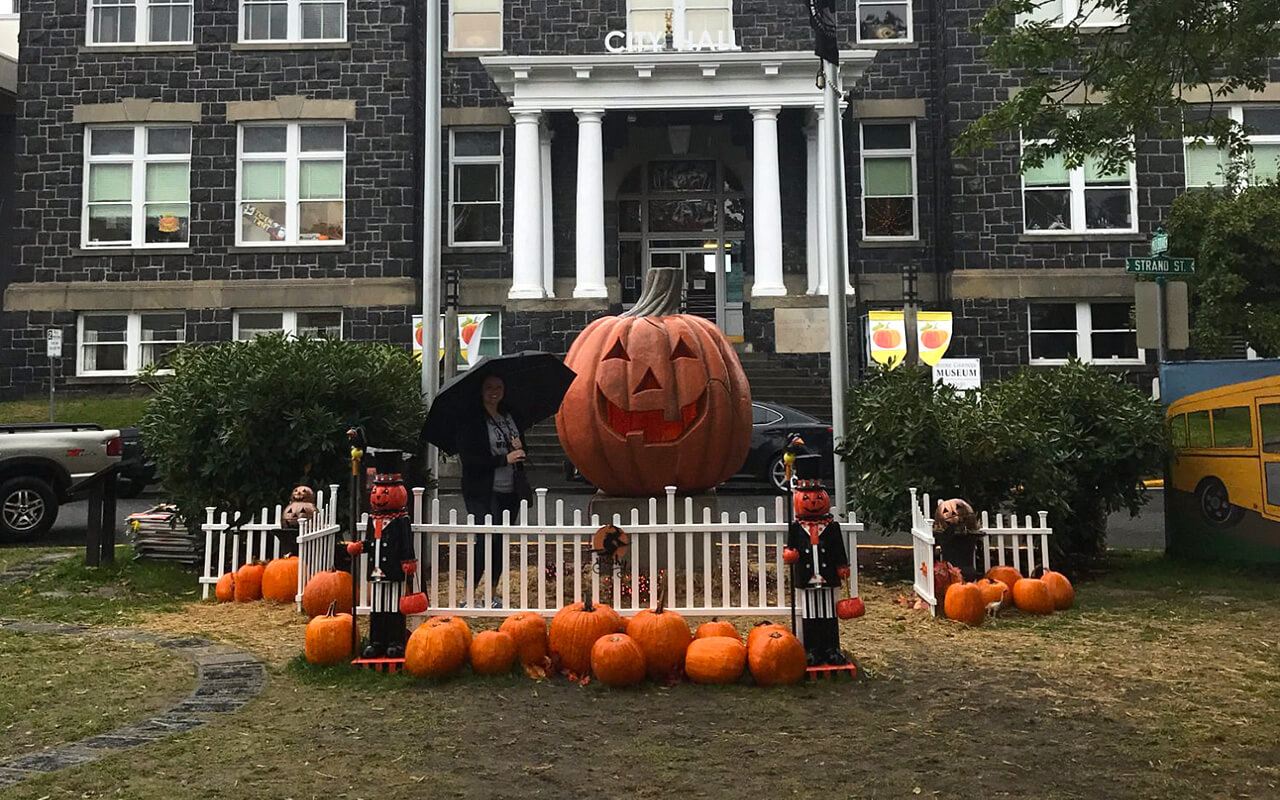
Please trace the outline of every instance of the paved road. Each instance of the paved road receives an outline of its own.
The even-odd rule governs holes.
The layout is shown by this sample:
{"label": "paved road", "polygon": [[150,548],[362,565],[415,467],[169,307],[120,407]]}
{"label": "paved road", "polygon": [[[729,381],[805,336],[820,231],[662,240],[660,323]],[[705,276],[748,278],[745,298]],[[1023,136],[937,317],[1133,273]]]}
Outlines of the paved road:
{"label": "paved road", "polygon": [[[1152,500],[1135,519],[1123,512],[1111,515],[1108,521],[1108,542],[1113,547],[1162,550],[1164,546],[1164,520],[1162,491],[1152,491]],[[739,512],[746,511],[754,519],[757,507],[764,506],[768,515],[772,517],[774,495],[763,493],[760,486],[741,485],[722,488],[719,494],[719,509],[736,518]],[[87,503],[80,502],[62,507],[53,531],[39,543],[68,546],[83,545],[87,527]],[[149,488],[140,499],[118,500],[118,514],[121,519],[131,513],[144,510],[164,499],[160,488]],[[571,515],[576,508],[587,514],[591,495],[584,492],[557,492],[549,494],[549,504],[552,509],[557,498],[565,500],[566,515]],[[910,544],[909,536],[903,532],[884,536],[873,530],[864,535],[863,542],[867,544]],[[447,490],[441,495],[442,509],[458,508],[463,514],[461,498]],[[0,546],[29,545],[34,542],[4,542]]]}

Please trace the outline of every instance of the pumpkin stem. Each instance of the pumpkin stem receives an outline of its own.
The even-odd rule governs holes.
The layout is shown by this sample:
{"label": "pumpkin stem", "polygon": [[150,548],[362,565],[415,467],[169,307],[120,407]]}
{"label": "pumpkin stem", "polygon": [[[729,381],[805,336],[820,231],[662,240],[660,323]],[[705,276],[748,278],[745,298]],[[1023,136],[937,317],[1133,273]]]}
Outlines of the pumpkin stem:
{"label": "pumpkin stem", "polygon": [[667,585],[665,575],[665,570],[660,570],[658,578],[658,600],[655,613],[659,614],[664,613],[667,593]]}
{"label": "pumpkin stem", "polygon": [[633,307],[619,316],[624,317],[638,317],[665,316],[679,313],[683,298],[684,282],[684,273],[682,269],[671,267],[652,267],[645,271],[641,296]]}
{"label": "pumpkin stem", "polygon": [[336,599],[331,601],[327,610],[326,617],[334,617],[336,609]]}
{"label": "pumpkin stem", "polygon": [[588,612],[594,611],[594,608],[592,604],[592,598],[591,589],[589,586],[584,589],[583,611]]}

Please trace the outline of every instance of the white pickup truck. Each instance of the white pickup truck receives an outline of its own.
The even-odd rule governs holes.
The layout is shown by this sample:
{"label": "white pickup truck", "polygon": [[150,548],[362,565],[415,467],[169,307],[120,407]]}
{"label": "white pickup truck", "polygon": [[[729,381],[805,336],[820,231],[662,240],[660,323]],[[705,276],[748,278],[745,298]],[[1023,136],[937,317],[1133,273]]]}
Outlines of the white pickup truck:
{"label": "white pickup truck", "polygon": [[96,424],[22,423],[0,426],[0,539],[36,537],[48,531],[57,519],[59,505],[72,499],[67,490],[74,484],[119,461],[122,453],[122,440],[119,430],[105,430]]}

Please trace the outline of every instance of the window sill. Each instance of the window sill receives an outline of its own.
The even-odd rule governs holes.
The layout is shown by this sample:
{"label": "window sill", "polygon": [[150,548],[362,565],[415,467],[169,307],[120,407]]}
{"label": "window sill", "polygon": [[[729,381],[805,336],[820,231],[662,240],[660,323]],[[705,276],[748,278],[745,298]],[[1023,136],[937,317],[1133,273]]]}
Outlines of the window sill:
{"label": "window sill", "polygon": [[[1083,363],[1098,367],[1142,367],[1147,366],[1146,361],[1134,360],[1092,359]],[[1067,365],[1070,361],[1063,359],[1030,359],[1029,365],[1035,367],[1058,367]]]}
{"label": "window sill", "polygon": [[495,49],[471,50],[448,50],[444,52],[443,57],[452,59],[475,58],[479,58],[488,55],[501,55],[506,51],[500,47]]}
{"label": "window sill", "polygon": [[856,43],[857,47],[875,50],[906,50],[919,48],[919,43],[911,40],[871,40],[873,41],[859,42]]}
{"label": "window sill", "polygon": [[99,257],[157,255],[187,255],[193,252],[190,247],[161,247],[151,248],[129,247],[119,248],[72,248],[71,253],[72,257]]}
{"label": "window sill", "polygon": [[272,51],[295,50],[351,50],[351,42],[237,42],[231,44],[230,49],[234,51]]}
{"label": "window sill", "polygon": [[1148,240],[1140,233],[1135,231],[1105,232],[1056,232],[1031,233],[1025,232],[1019,236],[1019,243],[1052,242],[1143,242]]}
{"label": "window sill", "polygon": [[196,45],[185,43],[181,44],[157,43],[155,44],[121,44],[99,45],[83,45],[77,48],[79,54],[93,54],[146,53],[195,53],[197,49]]}
{"label": "window sill", "polygon": [[129,384],[137,379],[136,373],[132,374],[126,373],[117,373],[115,374],[91,375],[81,375],[65,378],[64,383],[68,386],[87,386],[121,384]]}
{"label": "window sill", "polygon": [[465,245],[452,245],[442,248],[442,254],[504,254],[510,251],[507,246],[501,245],[477,245],[473,246]]}
{"label": "window sill", "polygon": [[911,239],[863,239],[858,242],[859,249],[881,249],[904,248],[911,248],[923,246],[925,243],[919,238]]}
{"label": "window sill", "polygon": [[227,252],[234,254],[307,254],[327,252],[346,252],[350,249],[346,243],[333,245],[298,245],[276,246],[236,246],[228,248]]}

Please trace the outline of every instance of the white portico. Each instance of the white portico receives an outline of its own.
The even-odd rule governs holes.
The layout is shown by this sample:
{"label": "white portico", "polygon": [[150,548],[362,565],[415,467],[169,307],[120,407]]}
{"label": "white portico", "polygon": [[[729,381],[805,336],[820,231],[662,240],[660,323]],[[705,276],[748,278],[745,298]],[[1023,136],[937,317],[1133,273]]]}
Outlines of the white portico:
{"label": "white portico", "polygon": [[[751,120],[751,162],[752,298],[787,294],[783,278],[783,218],[779,147],[778,118],[783,109],[798,108],[817,114],[821,111],[822,93],[814,84],[819,60],[810,52],[726,52],[605,53],[585,56],[499,56],[480,59],[508,99],[515,122],[513,268],[511,299],[535,299],[551,296],[548,200],[545,116],[551,112],[570,112],[578,120],[574,298],[606,297],[604,162],[604,120],[609,114],[661,111],[749,111]],[[818,196],[819,177],[828,167],[825,148],[812,146],[807,162],[809,292],[825,292],[823,249],[815,240],[826,229],[817,225],[828,198]],[[841,79],[846,88],[859,79],[875,55],[874,51],[857,50],[841,52]],[[838,191],[844,192],[843,173]]]}

